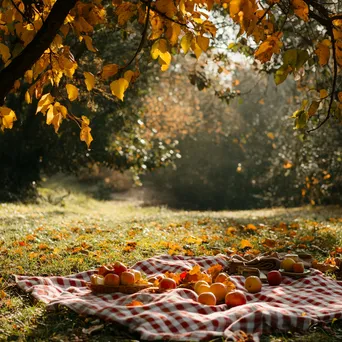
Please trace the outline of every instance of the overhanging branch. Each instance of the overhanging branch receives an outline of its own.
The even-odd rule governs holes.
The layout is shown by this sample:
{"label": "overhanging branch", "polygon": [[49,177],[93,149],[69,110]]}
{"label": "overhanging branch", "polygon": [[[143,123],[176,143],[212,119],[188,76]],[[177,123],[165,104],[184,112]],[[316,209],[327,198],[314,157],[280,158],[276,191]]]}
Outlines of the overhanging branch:
{"label": "overhanging branch", "polygon": [[25,72],[30,69],[33,65],[50,45],[55,37],[59,29],[62,25],[66,17],[70,11],[76,4],[77,0],[57,0],[52,8],[50,13],[41,28],[33,39],[18,56],[13,59],[11,63],[0,72],[0,105],[4,105],[3,104],[7,95],[13,87],[15,81],[24,76]]}

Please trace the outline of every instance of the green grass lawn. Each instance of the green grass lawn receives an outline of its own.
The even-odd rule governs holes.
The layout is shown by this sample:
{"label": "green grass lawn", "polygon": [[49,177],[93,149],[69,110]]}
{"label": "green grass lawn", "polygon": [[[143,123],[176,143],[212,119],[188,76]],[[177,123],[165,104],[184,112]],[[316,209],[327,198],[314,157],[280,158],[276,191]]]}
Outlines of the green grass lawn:
{"label": "green grass lawn", "polygon": [[[272,251],[303,251],[311,253],[319,260],[324,260],[338,247],[342,247],[342,212],[340,208],[307,208],[277,209],[231,212],[198,212],[174,211],[161,207],[141,207],[138,202],[109,201],[103,202],[94,200],[81,193],[72,193],[56,206],[42,200],[40,204],[0,204],[0,341],[109,341],[129,339],[138,339],[115,325],[106,323],[102,329],[90,336],[83,334],[82,329],[103,323],[95,317],[82,317],[69,310],[65,309],[57,313],[47,312],[43,304],[35,302],[32,297],[18,290],[13,282],[12,274],[35,275],[64,275],[87,270],[96,266],[118,260],[130,265],[140,260],[162,253],[194,255],[211,255],[219,253],[241,252],[247,250],[254,254]],[[309,335],[303,337],[291,334],[284,336],[264,336],[262,341],[342,341],[342,325],[338,322],[334,322],[332,329],[336,336],[318,327],[313,328]]]}

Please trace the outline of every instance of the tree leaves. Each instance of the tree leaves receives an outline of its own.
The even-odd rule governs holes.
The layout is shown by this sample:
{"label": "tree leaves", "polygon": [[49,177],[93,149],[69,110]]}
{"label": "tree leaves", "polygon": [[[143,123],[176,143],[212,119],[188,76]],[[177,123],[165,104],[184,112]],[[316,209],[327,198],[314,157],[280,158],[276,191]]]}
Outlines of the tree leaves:
{"label": "tree leaves", "polygon": [[80,135],[80,140],[85,142],[89,148],[91,143],[93,140],[93,138],[90,132],[91,132],[91,128],[89,127],[90,121],[86,116],[82,116],[82,123]]}
{"label": "tree leaves", "polygon": [[317,48],[316,48],[315,52],[319,59],[319,64],[322,66],[326,65],[328,63],[330,56],[330,51],[331,41],[327,39],[325,39],[323,40],[317,44]]}
{"label": "tree leaves", "polygon": [[292,0],[292,4],[294,11],[297,16],[305,21],[309,21],[309,17],[308,16],[309,12],[309,8],[305,1],[303,0]]}
{"label": "tree leaves", "polygon": [[71,84],[67,84],[66,87],[67,92],[69,100],[72,101],[76,100],[78,97],[78,88]]}
{"label": "tree leaves", "polygon": [[95,84],[95,78],[93,74],[89,72],[84,72],[83,75],[84,73],[86,87],[88,91],[90,91],[94,88]]}
{"label": "tree leaves", "polygon": [[11,55],[9,48],[4,44],[2,43],[0,43],[0,54],[4,63],[8,63],[6,62],[10,59]]}
{"label": "tree leaves", "polygon": [[6,129],[12,129],[13,125],[13,122],[17,120],[15,113],[13,110],[5,106],[1,106],[0,109],[0,128],[3,132],[5,128]]}
{"label": "tree leaves", "polygon": [[116,64],[108,64],[104,66],[103,67],[101,74],[101,78],[104,80],[106,80],[111,77],[117,74],[118,70],[119,70],[119,66]]}
{"label": "tree leaves", "polygon": [[123,101],[124,97],[124,94],[129,85],[129,83],[125,78],[121,78],[119,79],[114,81],[110,84],[110,88],[112,92],[113,96],[114,95],[122,101]]}

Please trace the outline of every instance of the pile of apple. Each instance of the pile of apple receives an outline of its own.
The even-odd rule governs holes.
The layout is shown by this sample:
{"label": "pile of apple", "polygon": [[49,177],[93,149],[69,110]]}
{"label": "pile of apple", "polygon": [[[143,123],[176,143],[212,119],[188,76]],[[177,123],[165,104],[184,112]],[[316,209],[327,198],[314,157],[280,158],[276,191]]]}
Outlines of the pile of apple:
{"label": "pile of apple", "polygon": [[299,261],[295,258],[287,257],[281,262],[281,268],[285,270],[283,271],[289,272],[300,273],[304,273],[305,268],[304,267],[304,263]]}
{"label": "pile of apple", "polygon": [[229,275],[225,273],[219,273],[213,280],[211,284],[204,280],[198,280],[194,285],[194,290],[198,295],[198,302],[202,304],[209,305],[215,305],[218,303],[224,303],[231,307],[246,304],[247,300],[245,294],[241,291],[233,289],[231,285],[230,286],[226,285],[229,283]]}
{"label": "pile of apple", "polygon": [[127,266],[120,262],[116,262],[110,265],[105,265],[98,268],[98,273],[91,275],[90,280],[92,285],[105,285],[109,286],[130,285],[139,284],[142,280],[142,276],[140,271],[128,268]]}

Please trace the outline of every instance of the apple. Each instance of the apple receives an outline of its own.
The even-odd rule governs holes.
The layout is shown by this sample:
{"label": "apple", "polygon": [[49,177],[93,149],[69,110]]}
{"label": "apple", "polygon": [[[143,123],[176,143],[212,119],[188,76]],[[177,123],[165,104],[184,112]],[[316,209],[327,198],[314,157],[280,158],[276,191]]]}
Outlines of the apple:
{"label": "apple", "polygon": [[246,278],[245,283],[244,285],[248,292],[251,293],[255,293],[260,292],[262,287],[262,283],[260,279],[256,276],[250,276]]}
{"label": "apple", "polygon": [[164,278],[160,281],[159,285],[159,289],[163,290],[174,289],[177,287],[176,281],[170,278]]}
{"label": "apple", "polygon": [[106,276],[108,273],[113,272],[113,269],[112,269],[107,266],[100,266],[98,270],[98,274],[104,276]]}
{"label": "apple", "polygon": [[109,273],[104,277],[104,285],[115,286],[121,285],[120,284],[120,278],[117,274]]}
{"label": "apple", "polygon": [[247,303],[247,299],[245,293],[239,290],[234,290],[234,291],[227,293],[225,297],[225,304],[228,305],[229,308],[237,306],[246,304]]}
{"label": "apple", "polygon": [[293,267],[293,272],[298,273],[304,273],[304,263],[302,262],[297,262],[293,264],[292,269]]}
{"label": "apple", "polygon": [[284,258],[286,259],[282,260],[281,264],[281,268],[285,269],[283,270],[287,272],[292,272],[293,270],[293,264],[297,263],[291,258]]}
{"label": "apple", "polygon": [[120,274],[120,281],[122,285],[130,285],[134,284],[135,280],[134,272],[124,271]]}
{"label": "apple", "polygon": [[119,262],[115,262],[113,265],[114,272],[118,275],[120,276],[123,272],[127,271],[127,268],[123,263]]}
{"label": "apple", "polygon": [[275,286],[279,285],[282,281],[282,276],[280,272],[276,270],[275,270],[268,272],[267,277],[267,278],[269,285],[274,286]]}
{"label": "apple", "polygon": [[135,283],[139,282],[140,281],[142,277],[141,272],[137,270],[131,269],[132,270],[128,270],[130,271],[134,274],[135,278]]}
{"label": "apple", "polygon": [[216,277],[214,282],[216,283],[218,282],[222,283],[228,280],[229,280],[229,275],[227,273],[221,272],[223,273],[219,273]]}

